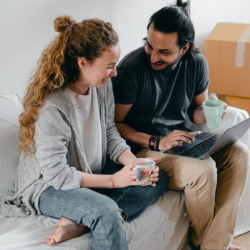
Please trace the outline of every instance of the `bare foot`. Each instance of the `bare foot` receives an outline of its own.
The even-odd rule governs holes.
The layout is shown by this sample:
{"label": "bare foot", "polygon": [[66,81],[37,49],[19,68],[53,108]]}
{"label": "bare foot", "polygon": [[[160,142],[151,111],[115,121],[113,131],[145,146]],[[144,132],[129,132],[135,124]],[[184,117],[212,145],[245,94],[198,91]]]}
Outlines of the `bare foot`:
{"label": "bare foot", "polygon": [[47,238],[46,242],[48,245],[52,245],[56,243],[62,242],[73,238],[78,237],[89,231],[89,228],[88,228],[83,225],[78,224],[64,217],[63,216],[60,220],[58,225],[54,233],[53,233]]}
{"label": "bare foot", "polygon": [[242,248],[235,245],[230,245],[229,249],[227,250],[246,250]]}

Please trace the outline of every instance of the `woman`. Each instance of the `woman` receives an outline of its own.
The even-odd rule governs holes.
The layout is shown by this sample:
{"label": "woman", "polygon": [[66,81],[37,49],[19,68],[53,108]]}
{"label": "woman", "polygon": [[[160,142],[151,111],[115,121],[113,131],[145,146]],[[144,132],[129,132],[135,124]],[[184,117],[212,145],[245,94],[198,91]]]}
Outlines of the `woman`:
{"label": "woman", "polygon": [[[110,24],[93,18],[76,24],[68,15],[54,19],[55,29],[59,34],[55,39],[44,51],[39,61],[37,69],[28,88],[24,101],[24,111],[20,117],[20,147],[21,153],[16,182],[16,192],[13,196],[4,198],[0,210],[7,216],[25,216],[31,214],[41,214],[60,219],[57,229],[46,241],[49,245],[70,239],[81,235],[90,229],[93,235],[91,245],[93,249],[106,249],[123,250],[128,249],[124,230],[122,226],[123,218],[127,220],[133,220],[148,206],[157,199],[166,190],[166,177],[157,167],[152,172],[144,171],[143,175],[150,175],[151,186],[139,187],[148,183],[136,181],[136,172],[132,169],[139,163],[117,131],[113,120],[114,116],[114,106],[112,88],[109,78],[116,76],[116,64],[120,55],[120,51],[117,35]],[[116,164],[107,164],[106,157],[115,163],[124,165],[123,169]]]}

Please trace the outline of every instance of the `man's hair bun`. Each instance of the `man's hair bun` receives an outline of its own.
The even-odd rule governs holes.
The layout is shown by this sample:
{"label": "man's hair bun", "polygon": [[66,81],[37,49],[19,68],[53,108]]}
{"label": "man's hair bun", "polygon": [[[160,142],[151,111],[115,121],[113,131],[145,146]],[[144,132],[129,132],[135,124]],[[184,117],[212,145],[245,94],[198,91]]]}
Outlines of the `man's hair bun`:
{"label": "man's hair bun", "polygon": [[188,4],[189,6],[188,1],[178,0],[177,0],[176,5],[178,7],[184,10],[184,12],[188,13]]}

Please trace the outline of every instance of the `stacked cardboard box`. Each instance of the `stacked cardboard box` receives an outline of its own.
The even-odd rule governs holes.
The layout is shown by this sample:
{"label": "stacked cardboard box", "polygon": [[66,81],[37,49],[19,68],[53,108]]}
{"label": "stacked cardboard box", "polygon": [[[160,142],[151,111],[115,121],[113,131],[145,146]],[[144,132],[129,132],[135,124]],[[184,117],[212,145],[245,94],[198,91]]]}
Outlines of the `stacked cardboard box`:
{"label": "stacked cardboard box", "polygon": [[218,23],[206,39],[205,48],[205,53],[209,66],[210,83],[209,92],[218,94],[226,102],[231,106],[246,109],[250,115],[250,24],[224,23]]}

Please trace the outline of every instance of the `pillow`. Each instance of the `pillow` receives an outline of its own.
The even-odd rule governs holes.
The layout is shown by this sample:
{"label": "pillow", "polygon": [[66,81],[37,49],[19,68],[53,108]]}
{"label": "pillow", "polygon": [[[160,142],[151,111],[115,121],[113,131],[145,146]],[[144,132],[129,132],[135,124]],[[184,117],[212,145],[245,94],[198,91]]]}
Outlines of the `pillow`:
{"label": "pillow", "polygon": [[12,91],[8,92],[0,93],[0,198],[7,194],[10,194],[14,189],[14,183],[17,166],[18,166],[19,156],[18,146],[19,142],[18,136],[19,126],[19,116],[23,109],[22,102],[21,98],[18,93]]}

